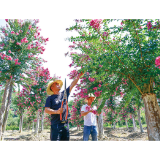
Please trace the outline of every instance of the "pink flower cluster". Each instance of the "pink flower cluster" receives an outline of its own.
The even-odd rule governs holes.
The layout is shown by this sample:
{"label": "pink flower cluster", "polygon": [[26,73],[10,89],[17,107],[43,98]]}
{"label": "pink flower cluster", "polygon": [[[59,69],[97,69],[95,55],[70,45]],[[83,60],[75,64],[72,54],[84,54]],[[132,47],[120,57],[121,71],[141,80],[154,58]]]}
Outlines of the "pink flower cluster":
{"label": "pink flower cluster", "polygon": [[93,90],[97,90],[97,87],[94,87]]}
{"label": "pink flower cluster", "polygon": [[91,107],[92,106],[86,106],[85,110],[86,109],[88,111],[90,111]]}
{"label": "pink flower cluster", "polygon": [[122,78],[122,84],[128,85],[126,81],[128,81],[128,79],[126,79]]}
{"label": "pink flower cluster", "polygon": [[8,59],[6,60],[10,60],[11,62],[12,58],[11,56],[8,56],[2,53],[0,53],[0,56],[3,61],[5,57],[6,58]]}
{"label": "pink flower cluster", "polygon": [[21,63],[20,61],[18,64],[18,59],[13,60],[15,61],[15,65],[20,65]]}
{"label": "pink flower cluster", "polygon": [[156,67],[160,68],[160,56],[158,56],[155,61],[155,63]]}
{"label": "pink flower cluster", "polygon": [[92,111],[93,114],[97,114],[97,111],[95,110]]}
{"label": "pink flower cluster", "polygon": [[28,43],[27,37],[24,37],[21,41],[21,43]]}
{"label": "pink flower cluster", "polygon": [[90,78],[87,79],[91,82],[95,81],[95,78],[88,77]]}
{"label": "pink flower cluster", "polygon": [[[99,88],[95,87],[94,86],[93,90],[97,90]],[[98,87],[101,87],[101,84],[99,84]]]}
{"label": "pink flower cluster", "polygon": [[66,76],[69,76],[70,80],[71,79],[75,78],[78,74],[78,71],[76,70],[72,70],[74,71],[71,71],[69,75]]}
{"label": "pink flower cluster", "polygon": [[74,61],[72,61],[72,63],[68,66],[71,67],[74,65]]}
{"label": "pink flower cluster", "polygon": [[15,44],[20,45],[22,44],[18,42]]}
{"label": "pink flower cluster", "polygon": [[71,113],[71,121],[74,120],[76,120],[76,115],[77,117],[76,111],[77,113],[77,108],[73,107],[75,106],[73,104],[71,111],[72,115]]}
{"label": "pink flower cluster", "polygon": [[123,92],[120,92],[121,96],[122,98],[124,94]]}
{"label": "pink flower cluster", "polygon": [[79,93],[76,95],[78,95],[82,98],[88,98],[86,97],[88,96],[83,94],[87,93],[87,89],[81,89]]}
{"label": "pink flower cluster", "polygon": [[100,96],[102,91],[98,91],[93,93],[96,95],[94,96],[99,97]]}
{"label": "pink flower cluster", "polygon": [[92,26],[96,31],[98,29],[99,30],[101,26],[99,25],[102,23],[102,19],[95,19],[90,21],[90,26]]}
{"label": "pink flower cluster", "polygon": [[1,44],[0,45],[2,47],[6,45],[3,43]]}
{"label": "pink flower cluster", "polygon": [[29,25],[29,31],[32,27],[32,25]]}
{"label": "pink flower cluster", "polygon": [[97,114],[97,111],[95,110],[93,110],[92,109],[91,106],[86,106],[85,110],[86,109],[88,111],[92,110],[92,111],[93,114]]}
{"label": "pink flower cluster", "polygon": [[31,49],[32,47],[30,43],[27,48],[27,49]]}
{"label": "pink flower cluster", "polygon": [[108,32],[104,32],[103,35],[105,37],[107,37],[109,35]]}
{"label": "pink flower cluster", "polygon": [[147,24],[148,30],[151,29],[152,25],[151,22],[148,22]]}

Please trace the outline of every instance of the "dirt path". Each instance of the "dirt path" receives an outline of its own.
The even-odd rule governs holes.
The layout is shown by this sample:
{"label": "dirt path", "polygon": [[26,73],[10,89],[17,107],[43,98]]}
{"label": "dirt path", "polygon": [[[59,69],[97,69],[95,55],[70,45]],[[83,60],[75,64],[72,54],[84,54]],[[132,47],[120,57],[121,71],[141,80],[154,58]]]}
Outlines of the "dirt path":
{"label": "dirt path", "polygon": [[[147,131],[145,127],[144,129],[144,133],[141,133],[139,129],[138,128],[136,132],[133,132],[133,130],[131,127],[128,131],[124,128],[113,129],[109,128],[105,128],[104,131],[104,136],[100,139],[98,138],[99,141],[148,141]],[[50,130],[45,130],[41,133],[38,134],[38,136],[34,135],[31,130],[29,131],[24,131],[21,133],[15,130],[14,131],[10,130],[9,130],[5,132],[4,137],[4,141],[50,141]],[[82,141],[83,139],[83,127],[81,131],[77,131],[77,128],[73,128],[71,129],[70,130],[70,141]],[[91,139],[91,135],[89,139],[90,141]]]}

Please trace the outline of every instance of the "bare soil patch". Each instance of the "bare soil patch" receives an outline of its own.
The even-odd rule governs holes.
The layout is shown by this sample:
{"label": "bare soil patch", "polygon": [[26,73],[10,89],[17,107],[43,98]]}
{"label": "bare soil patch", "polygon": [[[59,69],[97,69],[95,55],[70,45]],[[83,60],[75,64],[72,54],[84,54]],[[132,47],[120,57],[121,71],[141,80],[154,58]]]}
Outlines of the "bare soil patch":
{"label": "bare soil patch", "polygon": [[[108,128],[104,128],[104,136],[100,139],[98,136],[98,140],[101,141],[148,141],[148,137],[146,128],[144,128],[144,133],[141,133],[139,129],[138,128],[136,132],[133,131],[133,128],[129,128],[128,130],[125,128],[120,128],[114,129]],[[21,133],[18,132],[20,131],[13,130],[9,130],[4,133],[4,141],[50,141],[50,130],[43,130],[43,132],[39,133],[36,135],[30,130],[26,130]],[[70,141],[83,141],[83,128],[79,131],[77,131],[77,128],[71,128],[70,131]],[[90,135],[89,141],[91,141],[91,137]]]}

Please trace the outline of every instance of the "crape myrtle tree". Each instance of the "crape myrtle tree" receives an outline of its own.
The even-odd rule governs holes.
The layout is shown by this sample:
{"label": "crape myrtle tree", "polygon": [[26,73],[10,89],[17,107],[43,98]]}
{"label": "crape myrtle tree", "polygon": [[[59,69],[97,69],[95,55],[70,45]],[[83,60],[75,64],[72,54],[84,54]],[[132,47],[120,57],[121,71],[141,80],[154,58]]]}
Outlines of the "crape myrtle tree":
{"label": "crape myrtle tree", "polygon": [[[36,24],[40,21],[38,20],[28,20],[10,19],[6,19],[7,24],[6,27],[1,27],[0,29],[1,33],[0,50],[0,83],[5,85],[4,93],[2,101],[2,105],[0,111],[0,137],[2,137],[2,126],[3,118],[6,108],[7,103],[11,104],[11,99],[13,87],[13,83],[20,84],[23,82],[19,79],[24,78],[20,75],[23,73],[28,69],[34,65],[36,65],[36,61],[38,60],[38,55],[43,53],[45,50],[44,46],[41,45],[46,43],[47,40],[48,42],[48,38],[44,38],[40,35],[40,31],[41,29]],[[5,101],[8,99],[8,102]],[[43,59],[41,63],[44,61]]]}
{"label": "crape myrtle tree", "polygon": [[[19,107],[19,112],[21,115],[21,107],[26,108],[27,108],[27,113],[26,111],[27,116],[27,120],[28,126],[31,126],[32,121],[33,122],[32,129],[34,128],[34,122],[36,122],[36,124],[35,133],[38,134],[38,128],[40,132],[43,131],[44,125],[44,107],[46,99],[47,93],[46,95],[46,90],[48,82],[52,79],[59,78],[54,75],[54,78],[50,77],[50,74],[48,68],[44,69],[44,67],[38,66],[34,69],[36,70],[25,71],[28,76],[32,81],[32,83],[26,85],[26,88],[22,88],[22,93],[24,89],[26,92],[22,96],[18,97],[18,99],[22,99],[22,102],[17,104]],[[25,99],[25,101],[23,101],[24,97]],[[41,124],[41,128],[40,125],[40,123]],[[41,120],[41,123],[40,122]]]}
{"label": "crape myrtle tree", "polygon": [[[42,110],[42,122],[43,120],[44,114],[43,110],[45,110],[39,105],[39,102],[42,106],[46,97],[45,89],[46,83],[50,77],[50,75],[48,69],[44,69],[44,67],[37,66],[35,70],[32,70],[34,69],[25,72],[25,73],[28,77],[22,77],[25,79],[20,79],[24,81],[23,82],[23,87],[20,93],[15,100],[15,103],[17,103],[18,109],[18,113],[20,117],[20,132],[22,131],[23,117],[24,109],[25,109],[29,110],[25,113],[28,114],[28,126],[31,125],[32,122],[35,118],[35,112],[38,110],[36,106],[38,105],[39,110],[40,114]],[[26,78],[28,79],[27,83],[24,83],[26,80]],[[42,129],[43,127],[43,122],[41,127]],[[37,102],[38,104],[36,104]],[[31,106],[31,110],[30,108]],[[39,108],[41,107],[41,109]]]}
{"label": "crape myrtle tree", "polygon": [[[88,78],[94,78],[96,83],[100,81],[102,82],[99,92],[101,97],[109,97],[110,93],[111,92],[116,89],[116,87],[120,85],[123,78],[127,83],[126,87],[121,87],[123,92],[128,94],[127,91],[132,92],[137,89],[141,95],[144,104],[145,110],[145,114],[147,126],[148,138],[149,140],[158,141],[160,140],[160,111],[157,100],[157,96],[159,95],[159,77],[160,71],[158,67],[160,66],[159,48],[160,44],[159,37],[160,27],[159,19],[123,19],[119,20],[105,19],[84,19],[80,20],[76,20],[75,25],[66,30],[76,30],[80,35],[76,37],[72,37],[68,39],[74,43],[70,47],[77,50],[81,50],[82,53],[71,53],[70,56],[72,57],[73,61],[72,65],[80,67],[80,71],[84,72],[89,70],[90,76],[89,74]],[[99,107],[99,111],[104,106],[102,101],[101,107]],[[121,92],[117,90],[119,93]]]}

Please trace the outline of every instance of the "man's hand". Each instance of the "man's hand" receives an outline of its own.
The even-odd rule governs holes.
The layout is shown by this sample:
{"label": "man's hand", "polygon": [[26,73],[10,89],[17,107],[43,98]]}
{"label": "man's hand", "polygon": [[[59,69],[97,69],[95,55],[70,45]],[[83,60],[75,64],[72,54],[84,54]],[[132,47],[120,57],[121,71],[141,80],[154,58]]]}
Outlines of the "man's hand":
{"label": "man's hand", "polygon": [[56,112],[56,114],[60,114],[63,113],[63,108],[59,108]]}
{"label": "man's hand", "polygon": [[73,80],[72,84],[71,82],[69,93],[70,93],[72,89],[77,83],[79,79],[84,73],[81,72],[75,80]]}
{"label": "man's hand", "polygon": [[84,74],[82,71],[79,75],[79,77],[83,76]]}
{"label": "man's hand", "polygon": [[92,110],[91,108],[89,112],[93,112],[93,108]]}
{"label": "man's hand", "polygon": [[59,108],[58,110],[54,110],[49,107],[45,107],[45,113],[52,114],[59,114],[63,113],[63,108]]}

